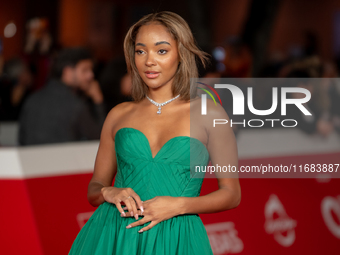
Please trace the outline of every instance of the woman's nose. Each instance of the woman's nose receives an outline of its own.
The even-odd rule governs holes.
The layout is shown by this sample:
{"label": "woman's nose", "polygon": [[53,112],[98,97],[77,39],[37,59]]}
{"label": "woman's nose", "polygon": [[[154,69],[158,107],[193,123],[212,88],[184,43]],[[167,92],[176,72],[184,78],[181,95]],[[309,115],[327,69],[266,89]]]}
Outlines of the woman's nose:
{"label": "woman's nose", "polygon": [[153,53],[148,53],[146,59],[146,65],[148,66],[155,65],[157,63],[155,57]]}

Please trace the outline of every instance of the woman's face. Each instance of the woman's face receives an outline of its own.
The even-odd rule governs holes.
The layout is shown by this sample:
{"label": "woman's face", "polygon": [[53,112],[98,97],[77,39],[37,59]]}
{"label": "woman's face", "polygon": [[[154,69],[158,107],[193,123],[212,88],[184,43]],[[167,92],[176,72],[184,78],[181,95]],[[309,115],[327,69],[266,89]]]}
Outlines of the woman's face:
{"label": "woman's face", "polygon": [[163,25],[155,23],[149,23],[151,24],[141,26],[136,37],[135,50],[135,63],[140,76],[149,88],[157,88],[164,85],[168,85],[171,86],[173,79],[178,67],[179,59],[177,43]]}

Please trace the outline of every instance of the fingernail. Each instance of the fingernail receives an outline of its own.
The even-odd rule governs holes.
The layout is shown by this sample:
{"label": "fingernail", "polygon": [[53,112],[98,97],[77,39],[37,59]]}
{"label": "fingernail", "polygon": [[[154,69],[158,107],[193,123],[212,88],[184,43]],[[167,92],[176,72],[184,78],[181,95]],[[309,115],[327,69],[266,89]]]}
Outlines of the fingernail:
{"label": "fingernail", "polygon": [[122,212],[121,215],[121,217],[126,216],[125,212]]}
{"label": "fingernail", "polygon": [[129,225],[125,228],[131,228],[131,225]]}
{"label": "fingernail", "polygon": [[140,233],[143,232],[142,228],[141,230],[137,231]]}
{"label": "fingernail", "polygon": [[140,206],[141,214],[143,214],[144,210],[143,206]]}
{"label": "fingernail", "polygon": [[133,216],[133,212],[132,211],[130,212],[131,216]]}
{"label": "fingernail", "polygon": [[135,219],[138,220],[138,214],[135,214]]}

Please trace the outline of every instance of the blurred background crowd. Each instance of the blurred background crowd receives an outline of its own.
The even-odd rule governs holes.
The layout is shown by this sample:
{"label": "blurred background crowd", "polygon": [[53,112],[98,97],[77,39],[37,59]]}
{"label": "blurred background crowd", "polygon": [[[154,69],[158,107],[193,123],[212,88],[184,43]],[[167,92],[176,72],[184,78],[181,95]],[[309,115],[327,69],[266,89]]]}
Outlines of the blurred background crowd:
{"label": "blurred background crowd", "polygon": [[[201,49],[211,54],[211,65],[206,69],[199,67],[200,77],[213,78],[229,77],[234,78],[301,78],[297,85],[309,89],[313,98],[305,105],[313,114],[313,119],[302,116],[292,116],[299,121],[299,128],[309,134],[318,134],[325,137],[334,132],[340,132],[340,84],[338,79],[340,68],[340,1],[326,0],[237,0],[196,0],[174,1],[138,0],[119,1],[113,0],[53,0],[49,1],[35,0],[2,0],[0,4],[0,127],[11,123],[17,126],[17,145],[25,145],[83,140],[99,139],[101,128],[106,115],[112,107],[124,101],[132,100],[130,96],[131,82],[127,71],[123,53],[123,41],[128,28],[144,15],[156,11],[166,10],[176,12],[188,22]],[[255,92],[254,103],[258,109],[269,109],[272,101],[271,90],[262,85]],[[300,97],[298,93],[291,97]],[[315,83],[316,78],[323,78]],[[7,132],[1,127],[0,132]]]}

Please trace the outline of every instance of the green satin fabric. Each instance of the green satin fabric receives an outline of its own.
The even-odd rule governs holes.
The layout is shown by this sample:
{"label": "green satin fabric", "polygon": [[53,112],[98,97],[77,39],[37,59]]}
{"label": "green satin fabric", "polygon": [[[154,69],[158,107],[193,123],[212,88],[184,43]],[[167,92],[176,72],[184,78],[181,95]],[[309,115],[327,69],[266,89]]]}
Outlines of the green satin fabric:
{"label": "green satin fabric", "polygon": [[[168,140],[153,158],[148,140],[142,132],[133,128],[126,127],[118,130],[115,137],[115,148],[118,167],[114,187],[131,187],[140,197],[143,202],[156,196],[193,197],[199,196],[204,174],[194,174],[194,166],[207,166],[209,159],[209,154],[205,146],[197,139],[186,136],[178,136]],[[78,234],[70,250],[69,255],[80,255],[84,254],[99,255],[189,255],[209,255],[213,254],[206,230],[198,214],[189,214],[179,215],[159,223],[149,230],[138,234],[138,230],[150,224],[149,222],[137,227],[126,229],[127,225],[137,220],[131,217],[126,218],[122,217],[114,204],[103,202],[96,210]]]}

